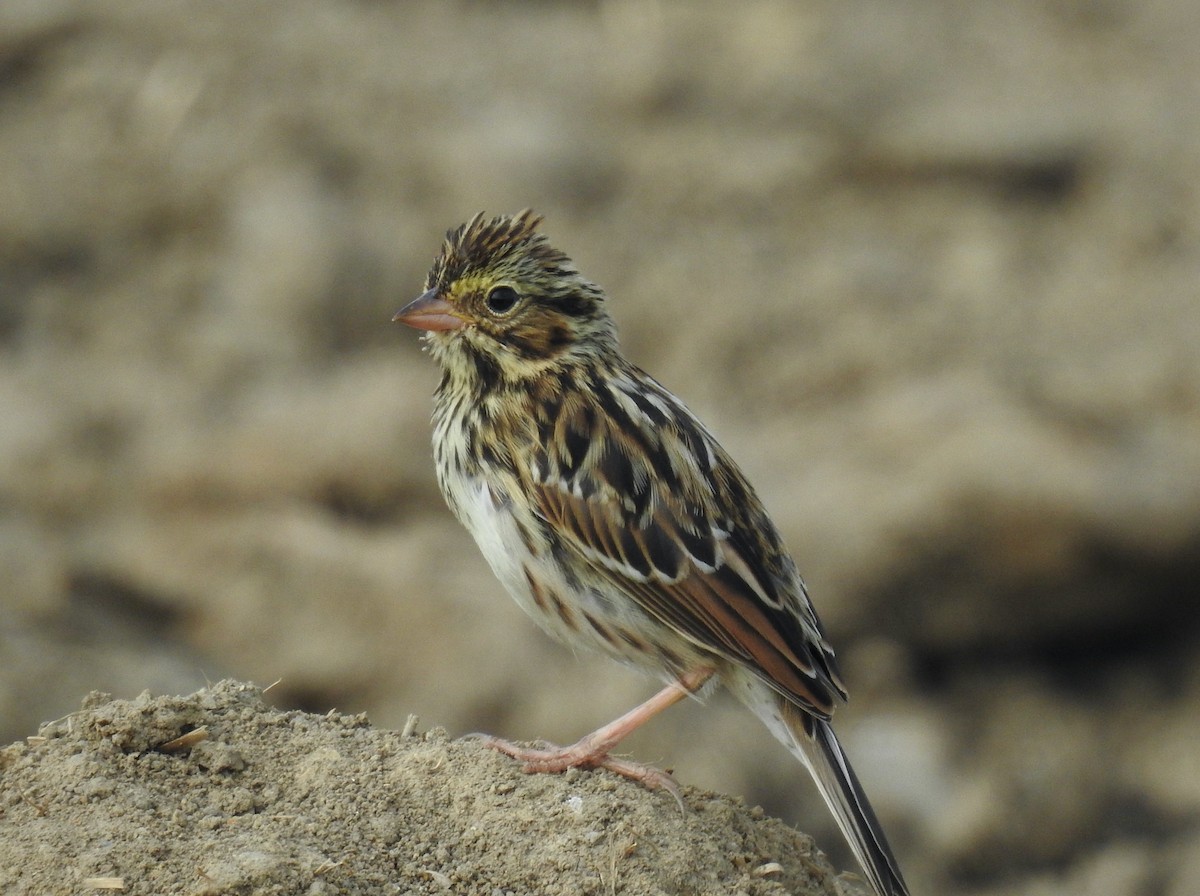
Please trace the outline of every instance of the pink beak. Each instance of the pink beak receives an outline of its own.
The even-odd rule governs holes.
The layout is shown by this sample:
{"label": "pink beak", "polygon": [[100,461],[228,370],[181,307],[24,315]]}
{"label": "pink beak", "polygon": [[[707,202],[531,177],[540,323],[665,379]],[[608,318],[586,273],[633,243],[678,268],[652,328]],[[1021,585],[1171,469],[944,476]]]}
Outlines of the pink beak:
{"label": "pink beak", "polygon": [[427,291],[404,307],[393,316],[393,322],[400,322],[412,327],[429,331],[447,331],[461,328],[466,325],[466,321],[458,315],[452,305],[439,296],[436,288]]}

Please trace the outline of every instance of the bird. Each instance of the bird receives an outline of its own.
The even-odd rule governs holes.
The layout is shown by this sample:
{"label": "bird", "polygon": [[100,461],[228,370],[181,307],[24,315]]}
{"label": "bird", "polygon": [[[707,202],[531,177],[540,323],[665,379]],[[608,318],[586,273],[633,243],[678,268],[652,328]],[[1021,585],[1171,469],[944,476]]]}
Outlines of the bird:
{"label": "bird", "polygon": [[806,766],[878,896],[907,896],[909,891],[879,821],[830,724],[835,707],[848,697],[833,650],[781,535],[742,471],[683,401],[623,355],[606,294],[540,231],[542,217],[529,210],[488,218],[482,212],[447,233],[419,294],[392,319],[425,332],[421,341],[442,371],[433,401],[433,450],[439,487],[449,507],[473,537],[493,572],[517,603],[548,633],[574,647],[590,647],[661,677],[668,684],[647,701],[569,747],[529,746],[487,736],[484,744],[522,762],[527,773],[602,768],[678,794],[670,774],[611,753],[624,736],[673,704],[720,681]]}

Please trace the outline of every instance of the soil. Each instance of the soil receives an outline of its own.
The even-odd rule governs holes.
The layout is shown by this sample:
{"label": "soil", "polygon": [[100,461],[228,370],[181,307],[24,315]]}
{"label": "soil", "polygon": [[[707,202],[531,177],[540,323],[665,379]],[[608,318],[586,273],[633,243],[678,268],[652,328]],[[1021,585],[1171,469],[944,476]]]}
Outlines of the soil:
{"label": "soil", "polygon": [[525,776],[513,762],[471,741],[451,741],[442,730],[417,732],[414,719],[401,733],[377,730],[362,716],[273,711],[251,685],[227,680],[186,697],[139,697],[128,702],[93,692],[78,712],[42,727],[38,735],[0,751],[0,891],[11,896],[120,892],[135,894],[446,894],[600,894],[786,896],[851,896],[865,891],[834,873],[809,838],[727,797],[685,787],[683,812],[672,798],[603,772]]}

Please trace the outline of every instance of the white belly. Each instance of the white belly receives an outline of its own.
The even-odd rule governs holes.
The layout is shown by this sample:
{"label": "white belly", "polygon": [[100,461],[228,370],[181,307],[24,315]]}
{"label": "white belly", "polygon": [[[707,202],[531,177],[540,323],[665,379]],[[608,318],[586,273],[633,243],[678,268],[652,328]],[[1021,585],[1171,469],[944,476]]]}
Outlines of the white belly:
{"label": "white belly", "polygon": [[533,612],[528,605],[528,588],[524,568],[530,557],[507,500],[496,496],[487,482],[481,479],[465,479],[449,489],[451,499],[450,503],[462,523],[471,534],[495,575],[527,612]]}
{"label": "white belly", "polygon": [[677,672],[692,665],[694,649],[686,639],[646,615],[633,598],[616,592],[611,581],[579,558],[569,572],[562,567],[564,546],[555,547],[545,530],[546,523],[529,508],[513,502],[505,488],[520,488],[506,471],[498,469],[485,476],[464,475],[477,461],[470,457],[469,440],[454,414],[447,411],[435,420],[439,483],[452,511],[472,535],[493,572],[520,607],[550,635],[575,647],[591,646],[622,661],[661,669],[654,652],[642,636],[650,629],[661,628],[653,642],[673,645],[671,664]]}
{"label": "white belly", "polygon": [[514,509],[501,490],[481,479],[462,479],[448,491],[449,502],[460,520],[471,533],[494,573],[521,608],[549,634],[575,647],[590,646],[626,662],[646,663],[646,656],[620,637],[619,632],[625,627],[621,618],[624,602],[605,597],[603,588],[576,573],[569,581],[540,533],[540,521],[531,514],[523,520],[529,537],[523,537]]}

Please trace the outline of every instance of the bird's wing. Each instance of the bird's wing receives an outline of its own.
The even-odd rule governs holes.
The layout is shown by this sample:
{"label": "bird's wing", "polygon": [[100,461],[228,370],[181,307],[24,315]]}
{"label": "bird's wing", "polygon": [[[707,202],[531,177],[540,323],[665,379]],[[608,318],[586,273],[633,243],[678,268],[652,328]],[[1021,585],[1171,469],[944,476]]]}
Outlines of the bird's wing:
{"label": "bird's wing", "polygon": [[593,408],[560,405],[530,485],[535,507],[561,540],[652,617],[706,650],[750,669],[790,700],[817,716],[827,717],[844,693],[830,647],[776,530],[744,477],[703,426],[669,393],[648,379],[636,396],[623,392]]}

